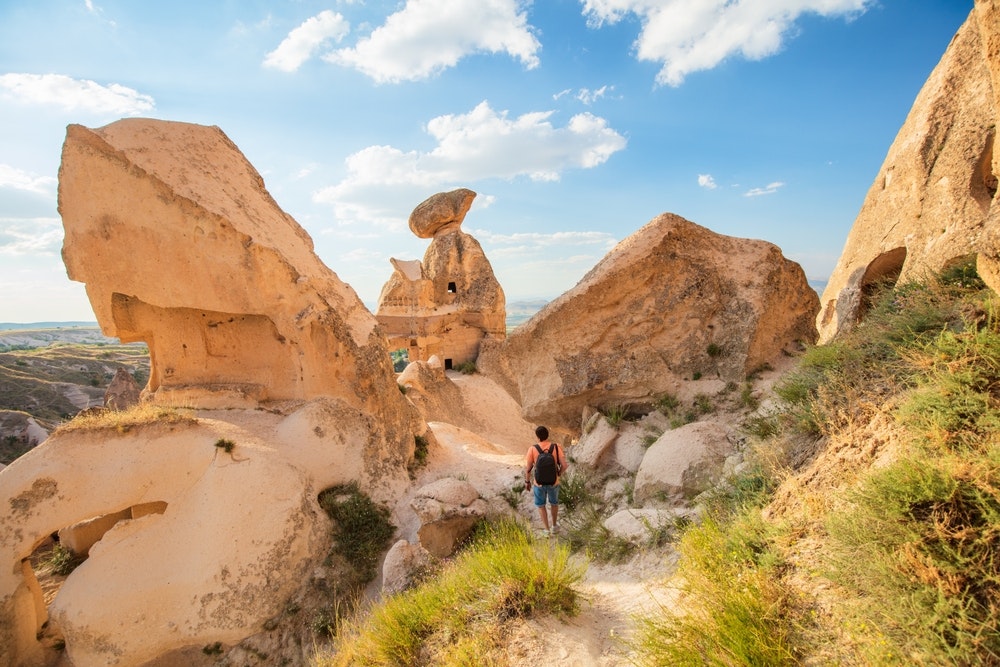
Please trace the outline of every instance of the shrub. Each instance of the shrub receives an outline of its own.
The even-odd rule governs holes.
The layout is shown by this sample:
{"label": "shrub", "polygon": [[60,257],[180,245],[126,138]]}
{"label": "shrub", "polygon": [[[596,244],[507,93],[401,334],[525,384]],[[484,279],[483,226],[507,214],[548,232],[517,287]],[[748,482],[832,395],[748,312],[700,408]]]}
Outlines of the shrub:
{"label": "shrub", "polygon": [[75,554],[72,550],[58,542],[56,542],[48,556],[43,563],[50,568],[52,573],[62,576],[67,576],[73,572],[86,558],[82,556]]}
{"label": "shrub", "polygon": [[227,453],[232,453],[235,446],[235,443],[227,439],[220,439],[215,442],[215,447],[221,449]]}
{"label": "shrub", "polygon": [[456,366],[456,370],[457,370],[463,374],[476,374],[478,371],[476,363],[472,361],[466,361]]}
{"label": "shrub", "polygon": [[376,567],[380,556],[387,548],[396,530],[390,521],[388,508],[376,504],[366,495],[360,491],[356,482],[331,487],[321,492],[318,497],[319,504],[334,522],[333,538],[334,542],[333,553],[342,557],[352,566],[363,582],[372,581],[377,574]]}
{"label": "shrub", "polygon": [[507,663],[502,640],[510,621],[540,614],[576,614],[578,597],[572,586],[582,575],[580,568],[571,564],[568,548],[558,543],[535,541],[524,524],[512,519],[503,519],[496,522],[480,524],[474,532],[469,545],[435,577],[403,593],[382,599],[366,617],[351,624],[340,633],[341,640],[335,653],[319,656],[314,663],[315,667],[362,664],[371,665],[497,665]]}

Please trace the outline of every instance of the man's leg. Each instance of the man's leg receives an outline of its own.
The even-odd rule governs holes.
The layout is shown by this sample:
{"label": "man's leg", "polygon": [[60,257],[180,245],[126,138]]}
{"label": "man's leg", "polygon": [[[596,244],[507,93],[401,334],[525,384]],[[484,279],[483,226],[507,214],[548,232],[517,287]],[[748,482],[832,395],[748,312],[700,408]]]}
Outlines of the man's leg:
{"label": "man's leg", "polygon": [[541,521],[545,530],[549,530],[549,525],[548,516],[544,505],[538,508]]}
{"label": "man's leg", "polygon": [[557,520],[558,514],[559,504],[551,504],[549,507],[551,515],[551,526],[553,530],[557,528],[558,524]]}

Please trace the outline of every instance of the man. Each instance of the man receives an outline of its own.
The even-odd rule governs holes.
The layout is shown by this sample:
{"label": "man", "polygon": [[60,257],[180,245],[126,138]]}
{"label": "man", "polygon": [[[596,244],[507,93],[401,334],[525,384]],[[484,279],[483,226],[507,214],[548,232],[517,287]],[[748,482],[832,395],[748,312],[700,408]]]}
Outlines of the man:
{"label": "man", "polygon": [[[559,479],[566,469],[566,463],[561,448],[556,444],[549,441],[549,433],[547,427],[539,425],[534,429],[538,443],[529,448],[526,458],[525,475],[526,489],[533,489],[534,503],[538,510],[543,527],[543,534],[550,535],[558,532],[558,501]],[[549,513],[546,512],[546,502],[549,506]]]}

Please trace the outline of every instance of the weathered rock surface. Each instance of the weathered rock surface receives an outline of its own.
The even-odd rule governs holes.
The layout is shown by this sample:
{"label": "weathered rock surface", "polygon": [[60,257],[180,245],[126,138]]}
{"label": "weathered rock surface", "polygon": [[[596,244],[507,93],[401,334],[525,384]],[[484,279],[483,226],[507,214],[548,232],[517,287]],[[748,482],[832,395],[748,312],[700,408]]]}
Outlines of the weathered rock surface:
{"label": "weathered rock surface", "polygon": [[407,349],[410,361],[425,361],[437,355],[448,369],[476,359],[483,338],[504,338],[506,331],[506,317],[504,293],[481,246],[475,238],[461,231],[460,225],[475,196],[471,190],[462,189],[433,196],[416,207],[410,219],[410,228],[421,238],[434,237],[421,262],[392,259],[394,272],[380,293],[376,315],[388,339],[391,349]]}
{"label": "weathered rock surface", "polygon": [[463,188],[448,192],[435,194],[417,206],[411,214],[408,223],[411,230],[418,238],[432,238],[439,234],[455,230],[459,228],[471,206],[476,195],[474,191]]}
{"label": "weathered rock surface", "polygon": [[[316,495],[327,486],[354,481],[376,501],[391,502],[403,495],[417,436],[429,430],[397,388],[384,336],[355,293],[317,258],[308,235],[272,201],[256,171],[218,128],[133,118],[95,130],[69,126],[60,170],[59,203],[66,233],[63,254],[70,278],[83,281],[103,332],[124,342],[146,341],[152,366],[144,397],[155,403],[199,409],[198,416],[120,430],[112,426],[60,431],[0,474],[0,505],[14,510],[0,516],[0,665],[39,665],[45,648],[37,638],[50,611],[49,634],[58,630],[75,667],[146,664],[219,642],[225,649],[260,631],[325,556],[329,519],[317,508]],[[58,530],[90,557],[70,576],[47,611],[27,558]],[[205,417],[219,407],[218,420]]]}
{"label": "weathered rock surface", "polygon": [[[20,565],[52,533],[66,526],[90,526],[88,559],[69,576],[51,605],[49,631],[57,630],[65,637],[67,654],[76,667],[99,665],[137,665],[186,646],[202,647],[217,641],[228,646],[259,630],[267,619],[275,616],[315,560],[323,558],[329,522],[316,504],[313,481],[278,452],[248,433],[239,438],[223,425],[204,420],[151,426],[122,433],[105,430],[59,432],[6,468],[0,478],[0,493],[10,511],[0,516],[0,653],[0,663],[7,665],[42,665],[42,646],[35,640],[48,616],[30,568]],[[237,444],[229,454],[215,444],[223,434]],[[98,518],[117,515],[97,529]]]}
{"label": "weathered rock surface", "polygon": [[702,376],[737,382],[799,341],[814,342],[818,300],[799,265],[784,258],[778,248],[768,242],[721,236],[673,214],[662,214],[620,243],[572,289],[555,300],[502,341],[484,340],[477,366],[518,399],[528,420],[579,431],[584,407],[648,401],[664,392],[679,393],[683,382]]}
{"label": "weathered rock surface", "polygon": [[124,368],[119,368],[105,392],[104,407],[117,410],[125,410],[138,404],[140,400],[140,389],[132,374]]}
{"label": "weathered rock surface", "polygon": [[446,477],[419,489],[411,503],[412,507],[421,521],[421,525],[418,531],[419,544],[435,557],[442,558],[452,555],[460,544],[470,533],[476,522],[483,518],[488,510],[488,504],[480,498],[478,491],[469,482],[450,477]]}
{"label": "weathered rock surface", "polygon": [[873,286],[882,281],[901,282],[924,279],[928,274],[974,258],[980,275],[994,290],[1000,290],[1000,207],[997,203],[997,175],[1000,171],[1000,157],[994,149],[1000,99],[1000,10],[993,1],[979,0],[922,88],[889,151],[853,225],[837,265],[822,295],[822,311],[817,321],[821,340],[826,341],[858,320],[865,313]]}
{"label": "weathered rock surface", "polygon": [[728,432],[721,424],[710,422],[694,422],[664,433],[647,450],[635,478],[634,497],[636,504],[642,504],[650,500],[661,499],[679,506],[715,485],[721,480],[726,460],[734,451]]}
{"label": "weathered rock surface", "polygon": [[[378,413],[394,406],[382,399],[394,383],[386,347],[373,318],[353,291],[317,258],[308,234],[272,200],[259,174],[219,128],[145,119],[125,119],[97,129],[69,125],[59,175],[59,209],[65,229],[63,256],[70,278],[83,282],[103,333],[126,342],[143,341],[149,346],[152,367],[146,391],[157,403],[205,407],[253,407],[265,401],[335,396]],[[384,415],[387,422],[400,422],[399,416]]]}
{"label": "weathered rock surface", "polygon": [[383,594],[389,595],[401,592],[411,587],[420,573],[431,565],[435,559],[430,553],[419,544],[412,544],[401,538],[389,550],[384,558],[382,572],[382,590]]}

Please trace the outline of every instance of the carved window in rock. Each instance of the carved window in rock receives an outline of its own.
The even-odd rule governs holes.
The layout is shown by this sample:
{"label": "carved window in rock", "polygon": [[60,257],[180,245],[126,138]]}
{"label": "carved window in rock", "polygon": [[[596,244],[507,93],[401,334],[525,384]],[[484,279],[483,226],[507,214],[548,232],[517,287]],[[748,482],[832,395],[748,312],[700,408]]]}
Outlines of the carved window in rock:
{"label": "carved window in rock", "polygon": [[455,294],[457,291],[457,287],[456,282],[452,281],[448,283],[447,288],[447,292],[451,294]]}

